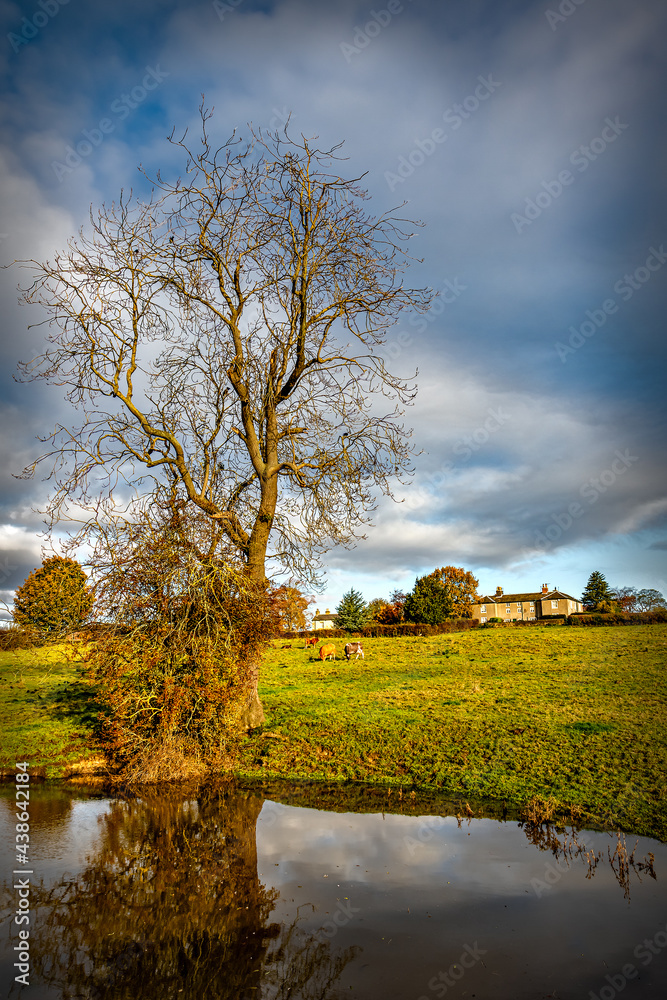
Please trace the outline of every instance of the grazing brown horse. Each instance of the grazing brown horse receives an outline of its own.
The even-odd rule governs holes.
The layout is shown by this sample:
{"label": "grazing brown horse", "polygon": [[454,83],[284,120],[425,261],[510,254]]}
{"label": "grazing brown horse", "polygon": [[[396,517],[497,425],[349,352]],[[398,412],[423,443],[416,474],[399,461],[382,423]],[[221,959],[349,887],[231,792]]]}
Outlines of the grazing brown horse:
{"label": "grazing brown horse", "polygon": [[329,657],[335,660],[336,656],[336,649],[335,645],[331,644],[325,644],[320,647],[319,652],[319,657],[321,661],[325,661]]}

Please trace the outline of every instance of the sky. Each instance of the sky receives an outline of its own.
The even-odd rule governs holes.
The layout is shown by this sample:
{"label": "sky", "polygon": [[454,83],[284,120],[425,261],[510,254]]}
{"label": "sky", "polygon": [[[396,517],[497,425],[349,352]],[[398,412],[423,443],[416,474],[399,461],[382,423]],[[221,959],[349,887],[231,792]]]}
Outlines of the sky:
{"label": "sky", "polygon": [[[166,135],[196,125],[201,97],[215,110],[212,129],[222,140],[247,125],[280,129],[290,114],[293,128],[329,147],[343,140],[347,176],[363,173],[374,213],[407,202],[407,215],[422,221],[406,283],[440,292],[428,314],[407,316],[388,335],[387,355],[398,374],[419,370],[419,392],[406,417],[418,450],[413,480],[380,502],[365,537],[352,549],[333,549],[324,558],[325,588],[316,601],[322,612],[353,586],[368,600],[411,588],[416,577],[446,564],[462,565],[479,579],[479,593],[539,590],[544,582],[579,597],[592,570],[602,571],[611,585],[667,590],[667,513],[664,326],[667,268],[665,39],[667,11],[663,0],[448,0],[380,0],[376,3],[237,0],[196,3],[155,0],[99,4],[77,0],[0,1],[0,69],[3,95],[0,123],[0,264],[50,257],[87,224],[89,209],[145,184],[137,166],[177,177],[182,165]],[[39,354],[45,339],[38,312],[18,305],[19,267],[0,270],[2,313],[0,520],[0,597],[6,601],[43,557],[42,515],[49,482],[15,478],[42,451],[38,437],[71,416],[57,386],[16,383],[17,363]]]}

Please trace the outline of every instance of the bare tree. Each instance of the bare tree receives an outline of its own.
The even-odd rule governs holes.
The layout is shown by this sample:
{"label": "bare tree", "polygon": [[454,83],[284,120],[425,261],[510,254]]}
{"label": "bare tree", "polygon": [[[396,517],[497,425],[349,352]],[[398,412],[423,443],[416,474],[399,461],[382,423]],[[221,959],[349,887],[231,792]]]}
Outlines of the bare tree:
{"label": "bare tree", "polygon": [[[390,479],[410,471],[411,447],[400,417],[416,391],[414,384],[388,372],[378,348],[403,309],[427,310],[431,292],[403,287],[411,224],[393,214],[369,215],[359,178],[343,179],[336,172],[338,146],[324,153],[305,137],[251,131],[247,143],[234,137],[218,148],[209,137],[210,113],[201,106],[202,142],[193,150],[186,136],[170,140],[188,156],[185,178],[169,182],[158,173],[149,203],[126,197],[91,214],[91,227],[51,262],[23,261],[34,273],[23,299],[46,309],[51,328],[45,353],[21,367],[24,377],[67,386],[67,397],[85,416],[78,427],[57,426],[47,439],[49,450],[24,472],[29,476],[45,461],[56,486],[47,512],[50,526],[90,507],[91,515],[75,538],[79,542],[118,512],[119,498],[147,497],[164,485],[174,490],[175,503],[200,510],[217,525],[212,540],[235,547],[253,580],[265,581],[267,557],[303,580],[312,579],[320,554],[333,544],[351,544],[374,510],[376,488],[391,496]],[[255,690],[248,718],[252,726],[261,723],[263,715]]]}

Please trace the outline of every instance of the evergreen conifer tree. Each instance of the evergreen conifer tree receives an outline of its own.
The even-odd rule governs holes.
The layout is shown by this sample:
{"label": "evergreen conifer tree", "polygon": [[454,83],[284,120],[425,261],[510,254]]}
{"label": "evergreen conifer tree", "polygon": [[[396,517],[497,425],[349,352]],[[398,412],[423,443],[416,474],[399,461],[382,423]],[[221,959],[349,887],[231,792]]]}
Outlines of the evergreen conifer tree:
{"label": "evergreen conifer tree", "polygon": [[79,563],[72,559],[54,556],[44,561],[41,567],[33,571],[16,591],[13,614],[14,620],[20,627],[51,635],[77,628],[89,617],[93,603],[92,590],[87,587],[87,577]]}
{"label": "evergreen conifer tree", "polygon": [[366,603],[362,597],[361,593],[352,588],[342,598],[336,609],[337,620],[336,626],[347,631],[356,631],[364,627],[369,622],[369,614]]}
{"label": "evergreen conifer tree", "polygon": [[597,609],[599,605],[614,602],[614,595],[609,586],[604,575],[598,571],[594,571],[590,575],[582,596],[582,602],[587,610],[593,610]]}

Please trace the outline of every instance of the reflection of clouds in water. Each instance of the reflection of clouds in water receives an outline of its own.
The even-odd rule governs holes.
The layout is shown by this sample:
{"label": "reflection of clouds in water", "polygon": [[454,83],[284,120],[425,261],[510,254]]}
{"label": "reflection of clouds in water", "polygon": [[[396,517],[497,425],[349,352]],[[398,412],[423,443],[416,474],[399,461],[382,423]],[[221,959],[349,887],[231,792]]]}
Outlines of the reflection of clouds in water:
{"label": "reflection of clouds in water", "polygon": [[[272,863],[277,856],[304,864],[324,865],[326,870],[339,866],[349,877],[353,876],[361,881],[368,881],[364,876],[366,868],[389,867],[399,880],[408,879],[416,859],[412,859],[405,838],[416,835],[420,820],[414,817],[386,814],[327,813],[312,809],[265,802],[258,826],[258,848],[260,855]],[[456,819],[449,818],[443,821],[447,826],[435,832],[436,844],[422,846],[423,851],[429,849],[431,862],[438,857],[444,864],[452,848],[447,846],[442,834],[457,828]],[[270,805],[275,822],[265,826],[262,821]],[[360,875],[357,865],[363,867]]]}
{"label": "reflection of clouds in water", "polygon": [[[328,813],[309,808],[290,806],[265,800],[258,824],[258,859],[260,871],[276,886],[302,879],[306,873],[360,883],[378,883],[413,889],[431,888],[435,882],[445,886],[464,887],[467,895],[492,897],[522,895],[531,890],[531,880],[544,878],[546,867],[554,861],[551,851],[540,850],[528,841],[516,822],[505,823],[488,819],[465,820],[460,827],[455,817],[336,813]],[[566,876],[570,870],[573,878],[562,877],[558,881],[557,892],[570,894],[579,892],[587,869],[581,860],[560,861],[559,870]],[[579,837],[586,846],[605,853],[609,844],[613,852],[615,842],[608,834],[585,831]],[[596,878],[589,881],[587,894],[605,891],[612,872],[599,870]],[[641,856],[651,850],[651,842],[640,837],[637,855]]]}
{"label": "reflection of clouds in water", "polygon": [[[621,967],[633,945],[653,927],[659,905],[659,885],[642,875],[641,882],[633,876],[633,903],[630,909],[608,863],[599,866],[590,880],[586,863],[579,857],[557,863],[552,850],[542,850],[528,839],[529,830],[516,823],[474,818],[459,825],[454,817],[332,813],[266,801],[258,825],[258,865],[262,881],[281,890],[273,918],[288,921],[298,914],[305,928],[317,935],[330,937],[336,946],[361,945],[361,957],[345,973],[359,998],[435,996],[430,985],[434,976],[458,962],[466,946],[483,948],[484,958],[466,973],[465,991],[494,1000],[547,994],[557,985],[560,997],[580,997],[599,984],[604,964]],[[607,833],[580,832],[578,842],[604,854],[616,842]],[[659,871],[667,866],[667,847],[640,838],[638,856],[654,850]]]}
{"label": "reflection of clouds in water", "polygon": [[[280,870],[274,877],[284,881],[293,877],[295,869],[305,866],[320,867],[324,873],[361,882],[374,882],[380,873],[394,884],[414,886],[420,882],[431,884],[435,874],[446,875],[446,880],[465,880],[468,884],[485,883],[489,873],[480,878],[480,848],[498,853],[497,839],[501,824],[481,820],[474,828],[475,836],[468,837],[466,828],[459,829],[455,817],[416,817],[388,814],[323,813],[313,809],[273,805],[275,821],[264,827],[261,816],[258,826],[258,856],[267,869],[279,861]],[[500,886],[512,882],[499,867]],[[515,829],[505,832],[516,841]]]}
{"label": "reflection of clouds in water", "polygon": [[[87,856],[96,850],[100,835],[99,820],[109,811],[111,800],[106,798],[86,800],[73,798],[67,794],[60,796],[54,795],[53,791],[33,784],[30,790],[29,810],[30,816],[30,845],[29,856],[35,872],[49,881],[62,876],[64,862],[71,875],[81,871],[85,865]],[[9,852],[14,843],[15,803],[12,787],[4,791],[0,801],[0,860],[9,862]],[[3,867],[8,871],[10,866],[7,862]]]}

